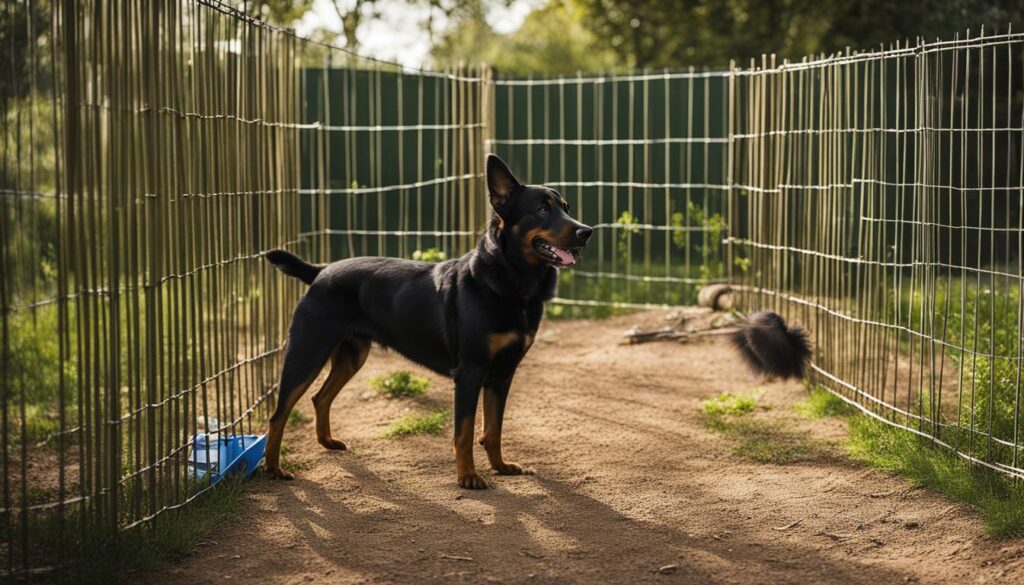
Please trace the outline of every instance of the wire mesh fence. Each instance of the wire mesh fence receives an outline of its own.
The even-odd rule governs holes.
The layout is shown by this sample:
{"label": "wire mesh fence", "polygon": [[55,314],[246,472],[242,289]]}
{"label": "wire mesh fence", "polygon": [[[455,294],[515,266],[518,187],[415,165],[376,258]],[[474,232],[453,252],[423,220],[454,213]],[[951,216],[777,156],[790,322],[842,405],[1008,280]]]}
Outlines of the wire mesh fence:
{"label": "wire mesh fence", "polygon": [[261,257],[268,250],[288,247],[316,260],[366,254],[408,255],[433,248],[452,256],[467,251],[484,216],[481,188],[485,72],[410,72],[304,39],[258,22],[217,1],[6,1],[0,15],[3,60],[0,183],[2,358],[0,430],[3,482],[0,549],[5,575],[47,573],[96,552],[116,534],[191,502],[210,487],[190,472],[190,454],[200,432],[223,437],[261,432],[270,409],[291,310],[302,287],[276,274]]}
{"label": "wire mesh fence", "polygon": [[0,15],[0,50],[7,75],[0,77],[0,240],[2,508],[0,514],[4,574],[58,570],[117,533],[187,504],[210,487],[189,472],[189,455],[198,433],[260,433],[273,395],[290,311],[302,291],[299,283],[272,273],[261,254],[282,246],[318,262],[360,255],[450,259],[470,249],[489,217],[481,168],[487,151],[500,153],[523,179],[559,188],[581,220],[598,228],[581,264],[563,274],[553,315],[691,304],[703,283],[728,281],[742,292],[744,310],[772,308],[807,326],[816,340],[815,379],[868,412],[1004,473],[1021,476],[1020,404],[1024,99],[1021,36],[1012,34],[893,46],[886,50],[709,72],[692,70],[546,79],[495,78],[485,65],[443,72],[413,70],[359,56],[258,22],[215,0],[25,0],[5,3]]}
{"label": "wire mesh fence", "polygon": [[1021,477],[1020,397],[1022,300],[1022,214],[1024,210],[1024,103],[1024,36],[1011,33],[993,36],[976,35],[943,42],[897,44],[885,50],[789,63],[761,62],[734,72],[730,236],[734,280],[745,290],[746,306],[776,309],[807,324],[817,347],[814,368],[817,380],[868,413],[926,437],[964,457],[1013,476]]}
{"label": "wire mesh fence", "polygon": [[728,124],[728,74],[690,70],[681,72],[638,73],[630,75],[544,79],[497,79],[494,83],[494,135],[489,149],[504,157],[527,179],[560,189],[578,218],[596,229],[582,262],[572,271],[563,271],[557,302],[571,316],[573,307],[583,307],[589,315],[615,309],[694,304],[699,285],[725,278],[723,238],[726,228]]}

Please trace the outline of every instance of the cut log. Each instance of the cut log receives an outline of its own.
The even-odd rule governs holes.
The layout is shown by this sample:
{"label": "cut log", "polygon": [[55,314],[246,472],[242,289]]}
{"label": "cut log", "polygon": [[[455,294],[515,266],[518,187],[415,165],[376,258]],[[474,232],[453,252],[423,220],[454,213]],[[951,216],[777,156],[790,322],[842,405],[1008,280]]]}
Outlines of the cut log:
{"label": "cut log", "polygon": [[704,287],[700,290],[698,296],[698,306],[705,307],[717,311],[728,311],[733,309],[735,305],[735,297],[731,288],[726,284],[715,284]]}

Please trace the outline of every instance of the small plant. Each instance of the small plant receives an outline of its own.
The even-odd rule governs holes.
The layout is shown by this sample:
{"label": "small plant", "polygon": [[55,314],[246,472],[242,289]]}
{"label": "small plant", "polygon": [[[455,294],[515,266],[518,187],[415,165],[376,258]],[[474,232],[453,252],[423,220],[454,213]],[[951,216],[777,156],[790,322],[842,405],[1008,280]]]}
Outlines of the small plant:
{"label": "small plant", "polygon": [[621,230],[619,234],[618,250],[623,263],[628,262],[630,257],[631,240],[634,235],[638,234],[640,230],[639,225],[640,221],[638,217],[634,216],[630,211],[627,210],[622,212],[616,220]]}
{"label": "small plant", "polygon": [[424,415],[407,415],[403,416],[391,424],[385,433],[384,437],[391,438],[396,438],[416,434],[438,434],[443,430],[450,415],[447,410],[441,409]]}
{"label": "small plant", "polygon": [[436,248],[431,247],[424,250],[415,250],[412,255],[412,259],[414,260],[430,262],[444,262],[447,258],[445,252],[442,251]]}
{"label": "small plant", "polygon": [[380,376],[373,379],[370,383],[371,387],[375,388],[381,394],[390,398],[423,396],[430,383],[428,379],[403,370],[394,372],[385,376]]}
{"label": "small plant", "polygon": [[739,256],[735,256],[733,262],[734,265],[740,273],[740,274],[744,276],[748,274],[750,268],[751,262],[749,258],[744,258]]}
{"label": "small plant", "polygon": [[715,397],[701,401],[700,406],[702,413],[709,416],[734,415],[738,415],[752,412],[758,407],[758,397],[756,394],[744,395],[736,395],[728,392],[724,392]]}
{"label": "small plant", "polygon": [[[699,253],[701,258],[700,276],[703,281],[723,276],[723,265],[720,251],[721,241],[727,229],[727,224],[721,213],[708,213],[705,209],[694,202],[689,201],[685,212],[676,212],[671,215],[671,226],[678,228],[697,227],[703,230],[702,244],[693,245],[693,251]],[[672,238],[673,243],[679,250],[686,250],[690,243],[690,236],[683,228],[673,231]],[[749,261],[744,265],[737,265],[744,274],[749,267]]]}

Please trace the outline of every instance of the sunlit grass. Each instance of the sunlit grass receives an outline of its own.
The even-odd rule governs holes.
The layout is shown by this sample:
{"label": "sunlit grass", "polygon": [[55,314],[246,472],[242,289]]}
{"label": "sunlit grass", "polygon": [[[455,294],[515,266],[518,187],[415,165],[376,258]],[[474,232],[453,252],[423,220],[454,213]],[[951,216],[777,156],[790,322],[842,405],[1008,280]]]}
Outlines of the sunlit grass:
{"label": "sunlit grass", "polygon": [[795,410],[808,418],[817,419],[832,416],[853,415],[854,409],[836,395],[824,388],[816,386],[811,389],[807,398],[795,405]]}
{"label": "sunlit grass", "polygon": [[758,397],[756,394],[740,395],[724,392],[712,398],[701,401],[700,406],[702,413],[710,416],[742,414],[752,412],[758,407]]}
{"label": "sunlit grass", "polygon": [[384,437],[395,438],[418,434],[438,434],[444,429],[450,416],[448,410],[440,409],[426,414],[413,414],[403,416],[392,423],[386,431]]}
{"label": "sunlit grass", "polygon": [[989,535],[997,537],[1008,537],[1024,535],[1024,487],[1006,476],[977,465],[973,465],[947,450],[935,446],[927,439],[864,415],[856,415],[849,418],[849,438],[848,449],[851,458],[867,465],[903,476],[916,484],[921,485],[967,504],[976,509],[984,521]]}
{"label": "sunlit grass", "polygon": [[722,393],[699,403],[707,428],[726,437],[732,445],[732,452],[735,456],[760,463],[783,465],[814,458],[819,452],[820,442],[811,440],[795,429],[786,420],[772,419],[758,416],[758,410],[769,410],[769,406],[761,403],[759,394],[753,393],[744,395]]}

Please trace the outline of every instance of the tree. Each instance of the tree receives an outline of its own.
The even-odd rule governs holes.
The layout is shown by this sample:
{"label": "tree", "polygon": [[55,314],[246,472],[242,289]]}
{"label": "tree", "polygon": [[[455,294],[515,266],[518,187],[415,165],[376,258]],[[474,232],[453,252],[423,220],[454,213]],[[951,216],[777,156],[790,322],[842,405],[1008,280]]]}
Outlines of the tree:
{"label": "tree", "polygon": [[798,58],[807,55],[840,51],[849,46],[855,49],[869,49],[900,39],[948,37],[968,26],[986,23],[1005,30],[1006,23],[1024,16],[1019,0],[924,0],[917,2],[889,0],[572,0],[582,11],[584,23],[601,43],[615,51],[620,60],[635,68],[699,66],[725,66],[731,58],[742,64],[765,53],[776,53],[779,57]]}
{"label": "tree", "polygon": [[289,26],[301,18],[312,9],[314,0],[238,0],[237,4],[240,10],[266,21],[279,26]]}
{"label": "tree", "polygon": [[454,25],[434,44],[431,53],[434,67],[448,67],[463,63],[487,62],[502,73],[521,76],[532,74],[570,75],[579,71],[599,71],[617,68],[618,61],[612,51],[597,44],[591,32],[583,26],[578,9],[573,5],[557,0],[529,14],[520,28],[511,34],[499,34],[488,23],[482,10],[470,13]]}
{"label": "tree", "polygon": [[[508,5],[512,0],[330,0],[332,6],[341,21],[342,27],[341,35],[345,41],[345,48],[356,52],[359,47],[359,30],[365,21],[384,17],[384,8],[394,8],[402,5],[415,6],[423,6],[429,8],[428,15],[422,26],[433,39],[436,32],[435,28],[438,21],[461,21],[473,14],[481,13],[488,7],[497,3]],[[313,0],[238,0],[241,7],[249,13],[280,26],[291,26],[313,8]],[[319,36],[331,39],[334,35],[321,32]]]}

